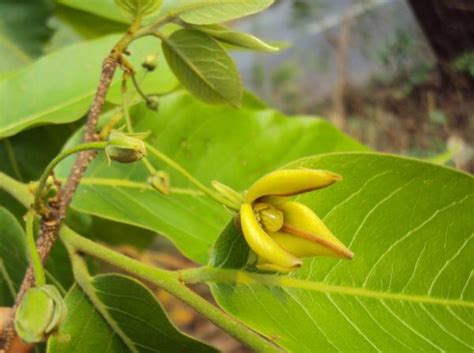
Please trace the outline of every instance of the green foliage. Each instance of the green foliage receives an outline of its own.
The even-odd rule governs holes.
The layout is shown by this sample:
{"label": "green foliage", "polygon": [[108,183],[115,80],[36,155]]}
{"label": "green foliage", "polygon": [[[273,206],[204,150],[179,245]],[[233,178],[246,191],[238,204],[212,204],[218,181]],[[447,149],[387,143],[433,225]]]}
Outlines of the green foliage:
{"label": "green foliage", "polygon": [[[289,118],[271,109],[262,108],[248,96],[241,110],[223,106],[208,106],[197,101],[187,94],[181,92],[163,98],[159,113],[149,111],[141,104],[131,111],[136,120],[135,131],[150,131],[151,135],[147,142],[158,148],[182,165],[198,179],[207,184],[216,179],[238,190],[244,190],[261,175],[297,158],[327,152],[362,150],[367,149],[341,133],[325,121],[309,117],[297,117]],[[149,229],[168,237],[190,258],[202,263],[206,262],[213,243],[231,216],[226,210],[193,188],[183,177],[151,158],[153,164],[169,173],[171,177],[171,195],[163,196],[145,183],[149,175],[143,165],[138,165],[132,168],[115,163],[108,167],[105,158],[100,158],[92,164],[73,201],[73,208],[79,211]],[[65,177],[72,165],[66,162],[58,169],[58,176]],[[78,142],[78,135],[70,143]]]}
{"label": "green foliage", "polygon": [[231,58],[221,46],[209,35],[193,30],[180,30],[175,32],[170,36],[166,38],[162,37],[162,48],[169,66],[183,85],[195,96],[205,102],[217,104],[220,103],[228,103],[238,107],[241,104],[243,88],[237,68]]}
{"label": "green foliage", "polygon": [[52,33],[51,29],[47,27],[47,22],[51,14],[51,7],[46,0],[38,0],[34,1],[26,0],[2,0],[0,4],[0,72],[14,70],[19,68],[31,62],[43,52],[43,45],[48,39]]}
{"label": "green foliage", "polygon": [[[22,132],[14,136],[0,140],[0,171],[9,175],[22,182],[27,182],[35,180],[39,178],[42,171],[53,158],[58,154],[65,142],[77,128],[78,124],[66,124],[62,125],[48,125],[35,128]],[[44,136],[48,136],[48,144],[44,144]],[[37,146],[42,146],[41,150]]]}
{"label": "green foliage", "polygon": [[[131,278],[117,275],[102,275],[94,278],[92,283],[99,298],[107,308],[115,321],[139,352],[157,351],[174,353],[179,352],[216,352],[216,350],[200,342],[194,340],[177,330],[170,322],[159,303],[151,292],[139,282]],[[129,351],[121,339],[104,320],[78,286],[74,286],[65,298],[69,313],[61,331],[48,341],[48,353],[68,353],[74,350],[78,352],[99,352],[128,353]]]}
{"label": "green foliage", "polygon": [[472,50],[471,52],[467,52],[456,59],[455,60],[453,64],[455,69],[459,71],[468,73],[471,77],[474,77],[474,53]]}
{"label": "green foliage", "polygon": [[128,23],[129,19],[125,16],[117,5],[116,6],[115,0],[55,0],[60,4],[80,10],[94,14],[114,21],[124,23]]}
{"label": "green foliage", "polygon": [[[28,261],[26,250],[25,239],[26,238],[23,227],[13,215],[6,209],[0,206],[0,232],[1,236],[0,253],[0,305],[5,306],[11,306],[13,302],[22,280],[27,267]],[[69,264],[69,260],[64,247],[62,244],[57,244],[48,260],[46,268],[47,274],[47,281],[60,285],[63,289],[67,289],[72,283],[72,272]]]}
{"label": "green foliage", "polygon": [[[0,105],[2,109],[0,113],[0,137],[10,136],[30,127],[47,123],[59,124],[78,120],[87,112],[98,81],[102,60],[120,36],[113,35],[96,40],[71,46],[42,58],[17,74],[0,82]],[[146,80],[154,82],[157,93],[164,93],[175,87],[176,82],[165,63],[161,61],[157,69]],[[156,48],[151,50],[153,39],[143,39],[131,48],[135,54],[133,60],[137,66],[149,52],[156,52]],[[120,84],[118,78],[113,84]]]}
{"label": "green foliage", "polygon": [[0,207],[0,230],[1,238],[0,251],[0,306],[8,306],[12,305],[28,263],[26,252],[24,231],[16,219],[7,209]]}
{"label": "green foliage", "polygon": [[[472,280],[470,258],[474,250],[473,234],[474,180],[471,176],[449,169],[413,160],[384,155],[344,153],[305,158],[288,166],[326,169],[341,174],[344,179],[331,187],[301,196],[297,199],[310,207],[320,216],[336,236],[353,250],[356,257],[351,261],[326,258],[316,258],[306,261],[302,269],[287,277],[265,276],[259,280],[242,273],[233,277],[238,284],[227,283],[213,285],[213,293],[221,306],[266,336],[273,337],[291,352],[313,352],[315,346],[324,351],[411,351],[415,346],[417,351],[470,351],[474,343],[472,332],[474,288]],[[246,262],[248,247],[232,223],[219,238],[210,265],[222,268],[242,268]]]}
{"label": "green foliage", "polygon": [[[56,18],[62,20],[51,50],[71,41],[94,38],[124,29],[129,20],[121,14],[118,5],[130,15],[141,17],[152,13],[137,32],[130,30],[125,39],[137,33],[138,40],[128,48],[135,76],[125,101],[122,96],[121,74],[113,80],[99,127],[121,118],[120,112],[126,112],[127,131],[120,130],[124,121],[117,120],[112,136],[128,133],[145,133],[147,146],[138,142],[140,159],[148,149],[148,159],[129,165],[109,162],[103,152],[92,162],[75,195],[60,237],[72,252],[91,255],[155,284],[176,296],[256,351],[277,352],[270,339],[290,352],[337,351],[472,351],[474,294],[470,256],[474,252],[473,177],[454,170],[401,157],[362,152],[368,149],[319,118],[301,116],[289,117],[269,108],[244,90],[236,65],[224,49],[228,46],[267,52],[278,50],[260,39],[217,24],[259,12],[272,4],[272,0],[166,0],[66,0],[57,0],[62,4]],[[74,123],[86,115],[99,80],[101,63],[121,35],[111,35],[96,40],[80,43],[45,56],[20,71],[0,75],[0,171],[24,181],[36,179],[67,139],[66,148],[78,144],[83,133]],[[76,278],[85,291],[74,285],[68,254],[62,244],[56,244],[46,266],[48,282],[64,291],[70,287],[66,300],[69,311],[64,328],[48,342],[48,352],[216,352],[213,348],[184,335],[172,325],[152,292],[135,279],[117,275],[100,275],[89,280],[85,267],[75,267]],[[221,205],[237,210],[248,187],[264,174],[284,166],[326,169],[342,175],[344,179],[327,188],[295,197],[319,215],[335,235],[356,254],[352,261],[318,257],[305,260],[302,268],[287,275],[256,271],[255,259],[237,225],[236,215]],[[0,4],[0,24],[12,22],[0,30],[0,52],[6,59],[0,71],[20,67],[22,58],[30,60],[41,53],[49,33],[45,25],[51,9],[41,1],[34,2],[7,0]],[[22,215],[26,212],[1,194],[0,221],[0,305],[12,305],[27,266]],[[158,233],[170,239],[184,255],[206,267],[176,272],[150,267],[73,233],[69,226],[94,240],[145,248]],[[410,60],[414,42],[400,31],[378,55],[387,68],[396,66],[404,71],[404,94],[427,79],[430,65],[413,66]],[[0,174],[0,185],[27,205],[31,204],[28,188]],[[213,294],[224,313],[184,286],[188,283],[210,282]],[[40,319],[24,321],[33,328],[28,337],[42,340],[45,326]],[[151,74],[138,67],[148,54],[156,54],[158,66]],[[69,175],[74,158],[68,158],[54,172],[61,182]],[[171,187],[159,193],[150,183],[150,175],[159,176]],[[469,54],[455,63],[459,70],[471,71]],[[271,78],[283,85],[293,73],[284,71]],[[311,9],[309,2],[297,1],[294,9]],[[138,99],[155,100],[157,112]],[[180,83],[188,91],[169,94]],[[121,59],[117,71],[130,67]],[[262,212],[261,221],[269,227],[268,218]],[[430,119],[442,122],[442,118],[433,113]],[[123,161],[132,161],[111,150]]]}
{"label": "green foliage", "polygon": [[133,17],[140,16],[145,16],[150,14],[158,10],[162,4],[162,0],[115,0],[115,2],[120,8]]}
{"label": "green foliage", "polygon": [[187,23],[201,25],[220,23],[236,19],[262,11],[273,3],[273,0],[188,0],[184,1],[181,1],[182,5],[172,9],[173,12],[178,13],[181,19]]}

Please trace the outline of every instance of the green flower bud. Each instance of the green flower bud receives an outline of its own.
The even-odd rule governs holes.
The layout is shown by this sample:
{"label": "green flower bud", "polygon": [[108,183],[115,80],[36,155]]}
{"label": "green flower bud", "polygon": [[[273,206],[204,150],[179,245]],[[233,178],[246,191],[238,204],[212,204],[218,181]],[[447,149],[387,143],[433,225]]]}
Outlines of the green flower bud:
{"label": "green flower bud", "polygon": [[150,72],[154,71],[156,69],[158,58],[156,54],[148,54],[145,59],[142,63],[142,67],[143,67]]}
{"label": "green flower bud", "polygon": [[168,173],[167,173],[163,171],[158,171],[149,177],[147,181],[154,189],[165,195],[168,195],[170,191],[170,179]]}
{"label": "green flower bud", "polygon": [[148,96],[147,99],[146,104],[147,108],[153,111],[158,111],[159,109],[160,104],[158,96]]}
{"label": "green flower bud", "polygon": [[109,160],[113,160],[122,163],[131,163],[139,160],[146,156],[146,147],[144,143],[141,139],[122,133],[118,131],[114,131],[109,135],[108,144],[105,149],[106,154]]}
{"label": "green flower bud", "polygon": [[35,343],[45,341],[50,334],[57,330],[66,317],[67,309],[63,299],[56,287],[49,285],[32,288],[28,290],[18,308],[15,318],[15,329],[19,336],[27,343]]}
{"label": "green flower bud", "polygon": [[224,184],[219,182],[220,181],[212,180],[212,185],[219,193],[221,195],[226,199],[235,205],[235,208],[238,209],[243,204],[245,200],[242,194],[239,193],[230,187]]}

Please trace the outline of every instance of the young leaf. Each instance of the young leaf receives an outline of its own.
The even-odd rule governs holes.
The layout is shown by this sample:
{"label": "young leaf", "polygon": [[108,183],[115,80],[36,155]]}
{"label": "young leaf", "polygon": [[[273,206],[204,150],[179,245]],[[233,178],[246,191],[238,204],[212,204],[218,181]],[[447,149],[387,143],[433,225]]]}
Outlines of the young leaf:
{"label": "young leaf", "polygon": [[[193,339],[179,331],[169,320],[153,293],[139,282],[129,277],[118,275],[102,275],[94,277],[93,284],[96,289],[99,298],[107,308],[110,314],[131,343],[140,352],[159,352],[168,353],[182,352],[213,353],[218,352],[213,348]],[[119,337],[102,317],[78,286],[74,286],[65,298],[68,309],[68,314],[62,330],[48,341],[48,353],[95,352],[130,353]]]}
{"label": "young leaf", "polygon": [[279,50],[279,48],[271,45],[256,37],[247,33],[240,32],[232,30],[232,29],[222,25],[204,25],[202,26],[195,26],[194,29],[206,33],[216,39],[222,42],[233,45],[238,47],[250,49],[258,51],[269,52],[275,52]]}
{"label": "young leaf", "polygon": [[[136,118],[135,131],[150,131],[151,135],[147,141],[174,159],[201,181],[210,186],[211,180],[217,180],[242,192],[260,176],[297,158],[326,152],[364,150],[368,149],[348,137],[323,120],[312,117],[289,117],[270,109],[264,108],[245,95],[244,106],[239,110],[226,106],[211,106],[201,103],[185,92],[181,91],[162,98],[160,111],[155,113],[140,105],[130,113]],[[99,157],[90,167],[88,175],[83,179],[73,201],[73,208],[79,211],[152,230],[168,237],[190,258],[201,263],[207,262],[211,246],[231,217],[223,207],[195,190],[183,177],[151,157],[151,162],[168,172],[171,180],[171,193],[165,197],[145,183],[149,175],[142,164],[133,169],[115,164],[105,168],[106,160]],[[71,167],[71,161],[64,161],[57,169],[57,176],[66,177]],[[68,143],[77,143],[78,135]]]}
{"label": "young leaf", "polygon": [[[472,255],[474,251],[474,177],[457,171],[415,160],[386,155],[345,153],[323,155],[304,159],[290,164],[289,168],[302,167],[330,170],[343,176],[343,180],[328,188],[301,196],[297,199],[312,208],[324,221],[335,235],[356,254],[352,261],[320,257],[306,260],[301,269],[289,276],[264,275],[265,285],[257,283],[242,271],[232,273],[233,278],[245,278],[245,284],[232,282],[213,285],[213,293],[221,306],[267,337],[277,337],[276,341],[291,352],[312,352],[315,346],[322,351],[382,351],[408,352],[413,351],[472,351],[474,344],[472,332],[472,314],[474,306],[474,290],[472,276]],[[245,264],[248,248],[240,233],[233,225],[229,225],[216,244],[211,263],[215,267],[241,269]]]}
{"label": "young leaf", "polygon": [[239,73],[233,60],[226,52],[213,38],[208,35],[198,31],[185,29],[174,32],[171,36],[162,39],[162,48],[169,66],[183,85],[196,97],[205,102],[213,104],[220,104],[227,103],[235,106],[239,106],[241,102],[243,89]]}
{"label": "young leaf", "polygon": [[158,10],[162,4],[162,0],[114,0],[117,5],[125,12],[133,17],[139,16],[145,16],[150,14]]}
{"label": "young leaf", "polygon": [[190,0],[192,1],[187,1],[180,7],[172,9],[173,13],[177,13],[182,20],[188,23],[202,25],[220,23],[236,19],[259,12],[271,5],[274,0]]}

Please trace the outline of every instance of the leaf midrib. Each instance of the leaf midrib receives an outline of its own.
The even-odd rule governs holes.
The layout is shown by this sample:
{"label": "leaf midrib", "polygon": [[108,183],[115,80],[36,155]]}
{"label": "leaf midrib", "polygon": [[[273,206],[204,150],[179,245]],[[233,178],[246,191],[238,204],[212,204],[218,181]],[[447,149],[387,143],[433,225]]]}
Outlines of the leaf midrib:
{"label": "leaf midrib", "polygon": [[224,269],[212,269],[206,268],[205,270],[209,275],[209,282],[222,283],[230,283],[248,285],[265,285],[285,288],[304,289],[329,294],[337,294],[358,297],[363,297],[381,300],[391,300],[416,303],[431,304],[445,306],[457,306],[469,308],[474,308],[474,302],[461,299],[448,299],[424,295],[408,294],[378,291],[360,287],[350,287],[331,284],[315,281],[315,282],[289,277],[277,277],[270,275],[253,274],[248,272],[236,270]]}

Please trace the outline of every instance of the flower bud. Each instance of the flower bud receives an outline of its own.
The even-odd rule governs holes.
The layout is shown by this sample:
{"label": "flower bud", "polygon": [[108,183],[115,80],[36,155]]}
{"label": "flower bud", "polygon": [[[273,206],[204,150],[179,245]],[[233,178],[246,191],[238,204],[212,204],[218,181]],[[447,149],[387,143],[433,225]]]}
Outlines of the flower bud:
{"label": "flower bud", "polygon": [[168,195],[170,191],[170,179],[168,173],[167,173],[163,171],[158,171],[149,177],[147,181],[154,189],[165,195]]}
{"label": "flower bud", "polygon": [[146,69],[147,71],[151,72],[155,70],[157,65],[158,58],[156,54],[148,54],[145,59],[142,63],[142,67]]}
{"label": "flower bud", "polygon": [[160,104],[159,97],[157,96],[148,96],[147,99],[146,104],[147,108],[153,111],[158,111],[159,109]]}
{"label": "flower bud", "polygon": [[113,131],[109,136],[108,144],[105,149],[106,154],[109,160],[117,161],[121,163],[131,163],[139,160],[146,156],[146,147],[144,143],[141,139],[134,137],[128,135],[117,131]]}
{"label": "flower bud", "polygon": [[221,195],[227,200],[234,204],[236,209],[240,208],[240,207],[245,201],[243,195],[239,193],[230,187],[216,180],[212,180],[212,185],[219,193]]}
{"label": "flower bud", "polygon": [[28,290],[19,306],[15,316],[15,327],[16,331],[23,341],[30,343],[35,343],[45,341],[50,334],[59,328],[59,327],[64,320],[67,313],[67,309],[63,299],[56,287],[49,285],[32,288]]}

